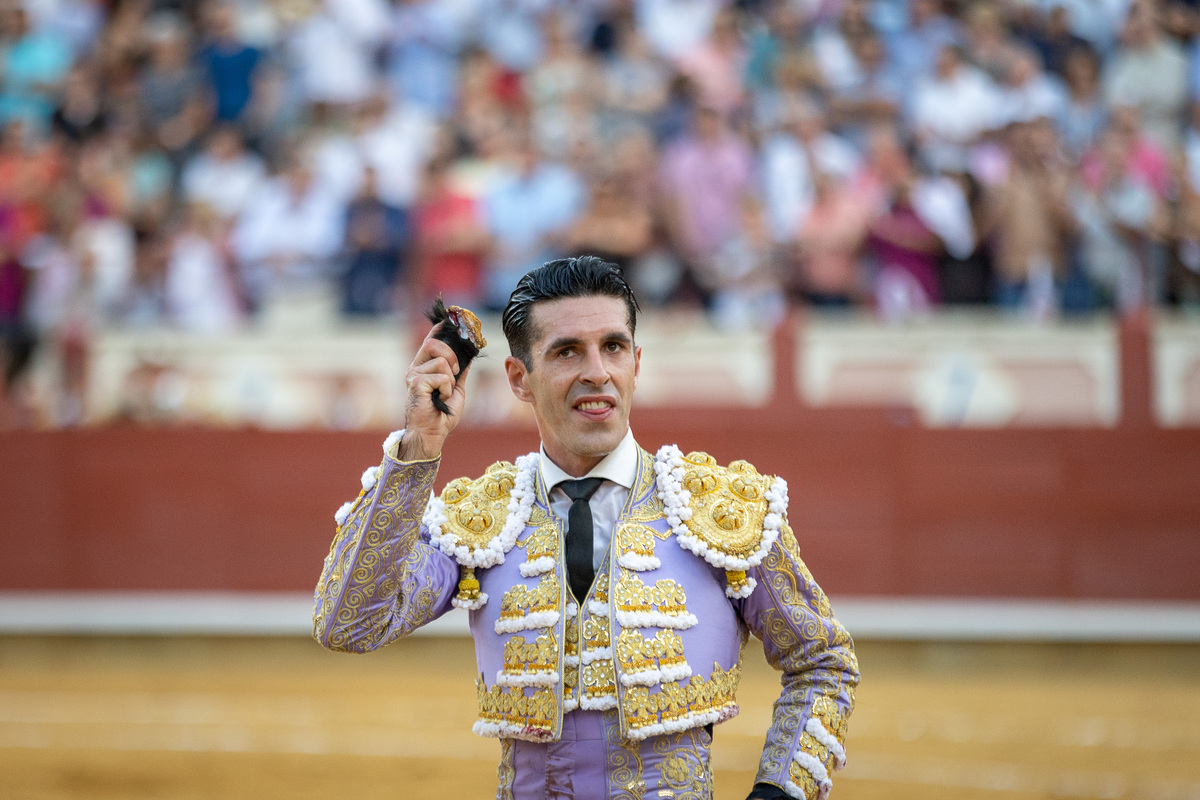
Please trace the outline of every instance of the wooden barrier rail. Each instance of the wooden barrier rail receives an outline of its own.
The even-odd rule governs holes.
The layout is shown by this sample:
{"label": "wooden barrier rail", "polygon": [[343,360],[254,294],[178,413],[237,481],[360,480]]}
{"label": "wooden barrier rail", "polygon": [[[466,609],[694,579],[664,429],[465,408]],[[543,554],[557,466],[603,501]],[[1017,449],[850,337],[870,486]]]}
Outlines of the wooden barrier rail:
{"label": "wooden barrier rail", "polygon": [[[790,481],[791,520],[810,565],[828,592],[849,595],[1200,599],[1200,430],[1127,426],[1111,429],[928,430],[879,413],[795,412],[774,406],[768,410],[651,410],[634,412],[633,426],[642,445],[651,449],[668,442],[709,451],[723,462],[742,457]],[[303,591],[312,588],[334,531],[333,510],[357,493],[361,470],[378,461],[384,432],[356,433],[114,428],[0,434],[0,589]],[[460,431],[447,446],[439,486],[454,476],[479,473],[487,464],[537,448],[533,429],[478,428]]]}

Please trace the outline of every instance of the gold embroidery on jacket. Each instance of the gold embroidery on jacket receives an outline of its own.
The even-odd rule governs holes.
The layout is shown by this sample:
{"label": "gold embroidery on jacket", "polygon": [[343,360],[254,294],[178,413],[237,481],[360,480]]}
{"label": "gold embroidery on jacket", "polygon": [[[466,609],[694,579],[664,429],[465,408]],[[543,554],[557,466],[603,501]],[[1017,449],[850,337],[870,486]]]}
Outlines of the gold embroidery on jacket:
{"label": "gold embroidery on jacket", "polygon": [[769,509],[766,495],[773,478],[761,475],[746,461],[734,461],[727,467],[720,467],[711,455],[694,452],[685,456],[683,486],[692,494],[689,503],[693,515],[685,523],[691,533],[710,548],[726,555],[744,559],[754,554],[762,543],[764,521]]}
{"label": "gold embroidery on jacket", "polygon": [[529,614],[557,610],[561,592],[561,587],[556,575],[547,573],[532,590],[525,585],[519,584],[508,589],[502,597],[500,619],[505,620],[519,619]]}

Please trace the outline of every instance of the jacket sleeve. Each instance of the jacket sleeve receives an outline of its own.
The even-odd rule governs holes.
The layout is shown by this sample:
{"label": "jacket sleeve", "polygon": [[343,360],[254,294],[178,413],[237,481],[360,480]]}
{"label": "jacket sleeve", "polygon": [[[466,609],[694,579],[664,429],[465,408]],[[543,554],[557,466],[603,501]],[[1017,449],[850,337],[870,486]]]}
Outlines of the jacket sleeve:
{"label": "jacket sleeve", "polygon": [[328,649],[346,652],[365,652],[379,648],[438,618],[450,608],[459,573],[456,562],[431,545],[420,521],[429,499],[440,460],[405,462],[396,460],[386,445],[382,465],[370,468],[362,475],[363,493],[339,510],[337,532],[315,591],[314,614],[314,638]]}
{"label": "jacket sleeve", "polygon": [[785,520],[764,559],[747,573],[758,585],[741,603],[741,614],[752,632],[762,640],[768,662],[782,673],[782,692],[774,707],[772,723],[769,730],[755,783],[776,785],[793,798],[824,799],[832,788],[831,773],[845,765],[844,739],[860,673],[850,635],[834,617],[828,599],[802,561],[794,534]]}

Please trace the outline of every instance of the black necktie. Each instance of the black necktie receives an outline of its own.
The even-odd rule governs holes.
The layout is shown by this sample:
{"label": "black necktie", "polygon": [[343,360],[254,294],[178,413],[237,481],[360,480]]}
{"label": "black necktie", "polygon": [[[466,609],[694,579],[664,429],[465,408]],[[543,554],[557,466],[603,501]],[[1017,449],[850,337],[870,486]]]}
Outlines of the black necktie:
{"label": "black necktie", "polygon": [[590,478],[562,482],[559,486],[573,502],[568,512],[568,529],[566,547],[566,561],[568,576],[572,592],[578,601],[582,602],[590,588],[594,578],[593,557],[593,518],[588,500],[604,481],[600,478]]}

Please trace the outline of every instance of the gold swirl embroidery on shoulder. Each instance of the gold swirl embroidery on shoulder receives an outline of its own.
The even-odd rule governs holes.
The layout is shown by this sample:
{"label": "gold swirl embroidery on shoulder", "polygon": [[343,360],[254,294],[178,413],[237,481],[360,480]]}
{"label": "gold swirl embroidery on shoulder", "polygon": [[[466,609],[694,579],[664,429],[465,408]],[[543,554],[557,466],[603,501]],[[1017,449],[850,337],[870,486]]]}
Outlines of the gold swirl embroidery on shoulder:
{"label": "gold swirl embroidery on shoulder", "polygon": [[744,461],[734,461],[727,467],[720,467],[714,458],[704,453],[692,452],[684,458],[684,477],[681,485],[690,492],[691,518],[685,522],[690,532],[709,547],[726,555],[744,559],[754,554],[762,543],[764,521],[770,508],[766,495],[771,479],[758,473],[752,465]]}
{"label": "gold swirl embroidery on shoulder", "polygon": [[507,518],[510,495],[515,484],[516,467],[508,462],[497,462],[488,468],[483,476],[475,480],[464,478],[457,479],[448,484],[441,494],[441,500],[446,506],[443,530],[452,534],[462,543],[474,549],[486,548],[495,536],[499,534]]}

